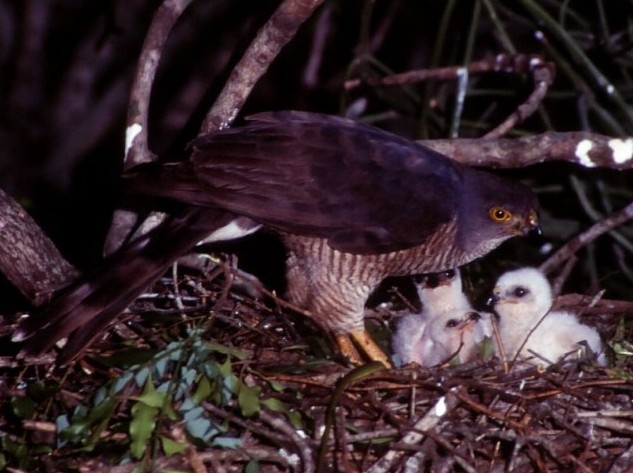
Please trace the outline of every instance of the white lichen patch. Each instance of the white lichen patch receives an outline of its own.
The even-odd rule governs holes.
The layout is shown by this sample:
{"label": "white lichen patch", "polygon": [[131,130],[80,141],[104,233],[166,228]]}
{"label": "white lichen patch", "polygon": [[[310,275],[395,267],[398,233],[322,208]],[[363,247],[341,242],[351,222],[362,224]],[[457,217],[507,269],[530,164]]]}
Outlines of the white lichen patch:
{"label": "white lichen patch", "polygon": [[633,157],[633,138],[628,138],[626,139],[612,139],[608,141],[608,145],[613,152],[613,161],[618,164],[622,164],[630,161]]}
{"label": "white lichen patch", "polygon": [[575,155],[578,159],[579,163],[586,167],[595,167],[596,165],[589,156],[589,152],[593,147],[593,141],[584,139],[580,141],[576,146]]}
{"label": "white lichen patch", "polygon": [[289,465],[295,468],[296,468],[301,465],[300,464],[300,458],[297,454],[293,453],[289,453],[288,451],[283,448],[282,447],[279,451],[279,455],[287,461]]}
{"label": "white lichen patch", "polygon": [[437,402],[435,405],[435,414],[437,417],[441,417],[445,415],[447,411],[446,399],[443,395]]}
{"label": "white lichen patch", "polygon": [[538,57],[534,57],[530,59],[529,64],[530,69],[532,69],[538,66],[542,65],[543,61]]}
{"label": "white lichen patch", "polygon": [[134,123],[128,127],[126,131],[125,142],[125,155],[127,155],[132,145],[134,140],[138,134],[142,131],[142,127],[139,123]]}

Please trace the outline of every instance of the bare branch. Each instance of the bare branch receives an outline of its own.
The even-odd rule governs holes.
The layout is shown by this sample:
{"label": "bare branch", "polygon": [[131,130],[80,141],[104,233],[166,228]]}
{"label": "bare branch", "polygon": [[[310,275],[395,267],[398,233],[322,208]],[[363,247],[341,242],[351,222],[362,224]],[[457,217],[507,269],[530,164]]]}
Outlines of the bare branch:
{"label": "bare branch", "polygon": [[621,170],[633,168],[633,138],[620,139],[589,132],[549,132],[547,133],[511,139],[467,139],[425,140],[420,143],[456,160],[469,165],[508,168],[519,168],[550,161],[569,161],[588,168],[600,167]]}
{"label": "bare branch", "polygon": [[301,25],[324,0],[285,0],[261,29],[241,59],[235,67],[230,77],[204,121],[201,128],[201,133],[207,133],[227,127],[234,120],[260,77],[265,73],[272,62],[283,48],[294,36]]}
{"label": "bare branch", "polygon": [[521,61],[519,64],[523,67],[527,67],[532,75],[535,89],[524,103],[518,106],[516,110],[503,122],[494,129],[487,133],[484,137],[489,139],[498,138],[504,135],[516,125],[522,122],[528,117],[534,113],[542,101],[553,82],[555,74],[555,68],[553,63],[543,61],[540,57],[536,56],[519,55],[516,59]]}
{"label": "bare branch", "polygon": [[163,49],[171,30],[184,10],[190,4],[191,0],[164,0],[156,12],[149,27],[141,52],[128,108],[124,165],[125,170],[139,163],[151,161],[155,159],[149,150],[147,133],[148,127],[148,119],[151,92],[156,72]]}
{"label": "bare branch", "polygon": [[603,219],[567,242],[555,253],[543,263],[539,266],[544,273],[549,273],[566,261],[570,257],[574,256],[577,251],[610,230],[633,218],[633,202],[622,209]]}
{"label": "bare branch", "polygon": [[[123,169],[128,169],[140,163],[154,161],[155,157],[149,148],[148,139],[148,132],[150,97],[154,80],[163,49],[170,32],[185,9],[190,4],[191,0],[164,0],[156,12],[149,27],[140,55],[128,106],[128,111]],[[104,254],[109,255],[119,249],[137,222],[139,216],[134,212],[127,210],[116,210],[113,215],[111,226],[104,243]]]}

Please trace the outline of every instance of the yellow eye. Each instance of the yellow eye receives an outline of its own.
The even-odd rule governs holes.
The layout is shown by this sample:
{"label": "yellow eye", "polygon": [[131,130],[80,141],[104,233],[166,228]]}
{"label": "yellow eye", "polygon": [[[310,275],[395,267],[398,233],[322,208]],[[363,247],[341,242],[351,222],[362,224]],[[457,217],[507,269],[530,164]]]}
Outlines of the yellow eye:
{"label": "yellow eye", "polygon": [[500,207],[494,207],[489,210],[489,215],[491,219],[495,222],[506,222],[512,218],[512,213]]}

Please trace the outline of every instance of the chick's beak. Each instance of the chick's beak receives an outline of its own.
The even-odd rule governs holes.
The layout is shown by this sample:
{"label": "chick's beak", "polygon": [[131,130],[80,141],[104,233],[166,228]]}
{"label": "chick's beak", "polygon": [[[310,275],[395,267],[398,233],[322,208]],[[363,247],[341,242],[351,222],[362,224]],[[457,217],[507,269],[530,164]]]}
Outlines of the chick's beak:
{"label": "chick's beak", "polygon": [[465,318],[461,323],[459,328],[462,330],[472,331],[474,328],[475,324],[479,321],[481,317],[478,313],[474,312],[473,312],[466,314]]}
{"label": "chick's beak", "polygon": [[487,309],[488,307],[491,311],[493,309],[495,305],[501,298],[499,292],[495,290],[491,296],[487,299],[486,303]]}

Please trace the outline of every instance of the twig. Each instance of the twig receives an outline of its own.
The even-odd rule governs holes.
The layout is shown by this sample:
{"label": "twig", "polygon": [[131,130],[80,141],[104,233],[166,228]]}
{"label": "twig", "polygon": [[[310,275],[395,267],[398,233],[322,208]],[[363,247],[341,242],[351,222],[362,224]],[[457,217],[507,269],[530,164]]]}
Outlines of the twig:
{"label": "twig", "polygon": [[608,473],[625,473],[630,472],[630,468],[633,461],[633,443],[631,443],[629,447],[622,452],[613,463],[607,472]]}
{"label": "twig", "polygon": [[484,139],[496,139],[504,135],[517,124],[523,121],[528,117],[533,114],[541,103],[553,82],[554,76],[554,67],[553,63],[547,62],[536,56],[529,57],[528,66],[532,76],[535,88],[526,101],[522,104],[503,122],[484,136]]}
{"label": "twig", "polygon": [[262,426],[257,423],[249,421],[239,416],[233,414],[209,402],[204,402],[202,405],[206,410],[215,416],[219,417],[256,434],[272,440],[279,445],[283,445],[287,440],[285,436]]}
{"label": "twig", "polygon": [[[425,432],[436,427],[446,414],[450,412],[456,407],[458,400],[456,394],[457,388],[453,388],[445,395],[439,398],[426,414],[416,422],[408,433],[406,433],[398,443],[409,445],[419,443],[425,436]],[[401,458],[403,451],[389,450],[386,454],[373,464],[365,473],[385,473],[390,470],[395,463]]]}
{"label": "twig", "polygon": [[[530,62],[534,59],[543,60],[538,56],[519,54],[501,54],[471,63],[466,66],[453,66],[409,71],[380,78],[352,79],[345,82],[344,86],[348,91],[362,85],[373,87],[398,86],[430,80],[455,80],[467,70],[468,75],[495,72],[518,73],[530,72],[531,67]],[[550,63],[549,67],[554,67]]]}
{"label": "twig", "polygon": [[593,225],[586,230],[575,237],[568,241],[544,262],[540,265],[539,269],[545,273],[549,273],[559,266],[579,250],[613,228],[633,218],[633,201],[619,211],[614,213]]}
{"label": "twig", "polygon": [[294,427],[287,423],[284,419],[277,415],[271,414],[265,411],[260,411],[260,419],[288,436],[294,443],[298,450],[302,460],[304,473],[315,473],[315,465],[313,459],[313,452],[307,441],[298,434]]}

